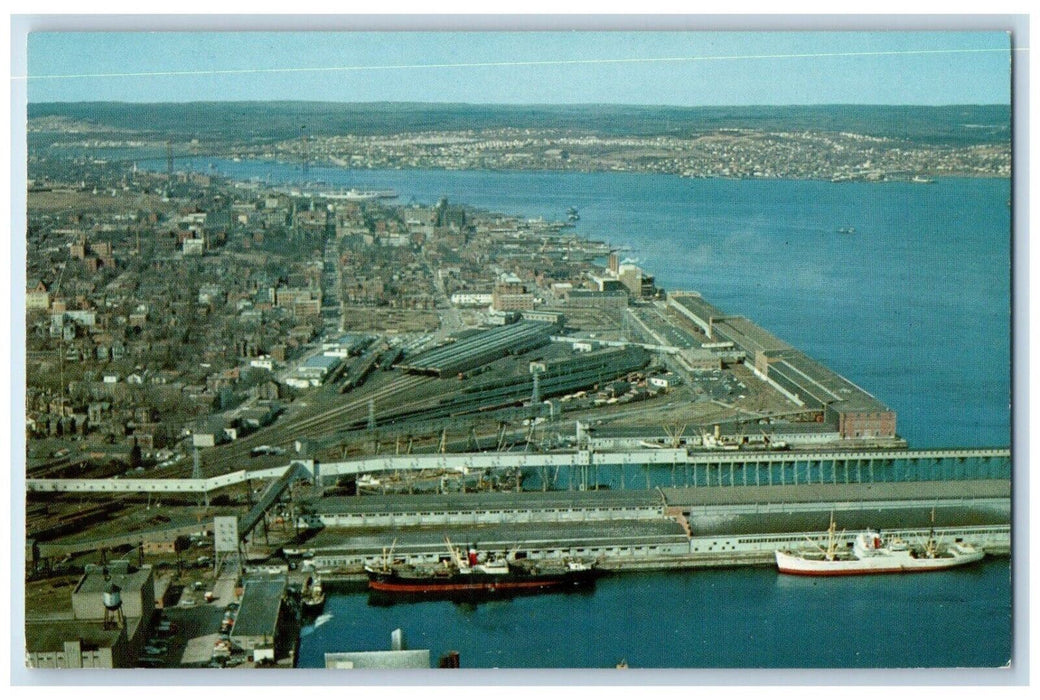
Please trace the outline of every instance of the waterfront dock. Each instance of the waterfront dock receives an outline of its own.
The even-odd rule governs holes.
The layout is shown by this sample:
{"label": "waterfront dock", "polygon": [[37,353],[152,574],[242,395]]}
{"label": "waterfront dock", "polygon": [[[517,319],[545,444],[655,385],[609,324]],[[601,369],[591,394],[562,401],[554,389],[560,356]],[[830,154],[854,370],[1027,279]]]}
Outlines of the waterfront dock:
{"label": "waterfront dock", "polygon": [[850,534],[870,526],[916,538],[927,536],[934,516],[939,535],[968,542],[996,555],[1010,552],[1011,486],[1007,479],[962,479],[958,480],[795,484],[764,486],[702,486],[623,491],[614,490],[346,498],[323,498],[307,501],[301,523],[309,529],[301,549],[317,568],[333,574],[357,574],[363,564],[377,561],[393,543],[395,556],[413,563],[433,563],[443,556],[445,535],[457,541],[477,541],[491,551],[521,551],[526,558],[596,560],[603,568],[616,570],[716,566],[769,563],[773,550],[783,546],[803,546],[806,537],[822,537],[832,514]]}

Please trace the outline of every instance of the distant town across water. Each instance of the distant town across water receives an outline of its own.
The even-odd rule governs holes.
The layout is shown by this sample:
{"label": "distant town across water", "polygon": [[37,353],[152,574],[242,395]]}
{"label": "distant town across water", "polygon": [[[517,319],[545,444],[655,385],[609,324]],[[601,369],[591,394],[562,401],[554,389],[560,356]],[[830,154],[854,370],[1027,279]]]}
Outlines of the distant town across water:
{"label": "distant town across water", "polygon": [[173,104],[54,103],[29,105],[30,157],[45,156],[47,149],[72,147],[95,159],[137,157],[146,152],[177,159],[203,156],[275,159],[301,164],[375,169],[428,168],[471,170],[670,173],[691,177],[818,179],[841,181],[905,180],[920,182],[943,176],[1010,177],[1009,107],[1000,105],[931,107],[842,105],[828,106],[702,108],[590,106],[502,106],[308,103],[225,103]]}

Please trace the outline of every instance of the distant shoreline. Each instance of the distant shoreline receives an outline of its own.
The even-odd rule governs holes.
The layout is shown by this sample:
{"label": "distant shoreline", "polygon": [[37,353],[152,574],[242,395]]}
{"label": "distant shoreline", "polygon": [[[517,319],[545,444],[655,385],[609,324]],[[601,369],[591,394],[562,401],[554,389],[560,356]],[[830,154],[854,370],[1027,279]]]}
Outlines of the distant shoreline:
{"label": "distant shoreline", "polygon": [[[928,185],[945,180],[958,179],[1011,179],[1010,174],[957,172],[928,175],[929,182],[915,182],[916,173],[912,175],[871,180],[865,178],[836,180],[828,177],[803,177],[793,176],[771,177],[742,177],[715,175],[697,176],[649,170],[597,170],[530,168],[503,168],[485,167],[459,168],[429,165],[393,167],[346,165],[329,161],[310,161],[310,167],[357,171],[386,172],[427,170],[445,172],[460,172],[573,174],[648,175],[665,175],[690,180],[717,180],[766,182],[787,181],[816,182],[836,184],[903,184]],[[295,165],[292,161],[260,157],[244,157],[238,162],[254,164]],[[232,157],[221,155],[217,156],[199,155],[194,158],[232,161]],[[139,167],[143,161],[154,161],[158,164],[162,158],[158,156],[149,156],[138,161]],[[309,181],[301,174],[300,185],[305,184]],[[231,175],[219,172],[215,174],[234,179]],[[164,164],[156,170],[165,168]]]}
{"label": "distant shoreline", "polygon": [[33,103],[27,108],[29,156],[47,159],[60,148],[84,149],[98,159],[119,149],[144,148],[178,159],[200,156],[271,160],[366,170],[430,169],[505,172],[627,172],[672,174],[684,177],[768,180],[886,181],[959,177],[1011,177],[1011,117],[1008,105],[899,106],[879,105],[837,105],[769,107],[641,107],[622,105],[473,105],[390,103],[99,103]]}

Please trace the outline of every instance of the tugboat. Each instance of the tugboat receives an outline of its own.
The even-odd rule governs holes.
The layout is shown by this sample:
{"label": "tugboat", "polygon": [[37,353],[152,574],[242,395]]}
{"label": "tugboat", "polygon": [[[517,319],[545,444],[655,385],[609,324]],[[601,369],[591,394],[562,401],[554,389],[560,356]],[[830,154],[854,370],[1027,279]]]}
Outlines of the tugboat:
{"label": "tugboat", "polygon": [[840,536],[835,536],[835,523],[832,515],[826,548],[810,540],[816,550],[797,552],[774,551],[779,572],[786,574],[813,576],[834,576],[889,573],[913,573],[948,569],[978,561],[984,557],[984,553],[967,544],[961,543],[942,545],[936,542],[933,528],[926,542],[922,546],[915,547],[898,538],[883,538],[879,532],[869,529],[857,535],[851,552],[837,549]]}
{"label": "tugboat", "polygon": [[575,222],[581,219],[577,207],[572,206],[568,210],[567,214],[567,218],[569,222]]}
{"label": "tugboat", "polygon": [[305,584],[301,600],[304,613],[308,615],[315,615],[321,612],[325,601],[325,594],[322,587],[320,578],[316,575],[312,578],[308,578]]}
{"label": "tugboat", "polygon": [[578,561],[565,561],[557,563],[536,563],[525,560],[511,560],[505,555],[498,557],[492,554],[481,557],[475,544],[471,545],[465,556],[445,538],[451,559],[431,568],[391,564],[390,556],[385,556],[380,566],[365,566],[370,590],[382,593],[422,596],[487,594],[508,594],[514,592],[534,592],[553,589],[577,588],[591,585],[598,574],[595,564]]}

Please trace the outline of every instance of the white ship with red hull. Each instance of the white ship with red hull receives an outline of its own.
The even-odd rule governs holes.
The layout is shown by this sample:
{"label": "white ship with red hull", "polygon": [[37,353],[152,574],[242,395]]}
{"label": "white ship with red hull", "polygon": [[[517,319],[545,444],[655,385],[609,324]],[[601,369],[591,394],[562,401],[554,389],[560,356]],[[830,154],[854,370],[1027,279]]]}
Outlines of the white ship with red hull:
{"label": "white ship with red hull", "polygon": [[922,545],[914,546],[898,538],[885,539],[877,531],[867,530],[858,534],[850,551],[838,549],[832,518],[826,547],[810,541],[816,549],[797,552],[775,551],[775,557],[779,571],[784,574],[814,576],[839,576],[902,573],[916,573],[943,570],[976,562],[984,557],[984,553],[967,544],[959,543],[944,545],[937,543],[932,533]]}

